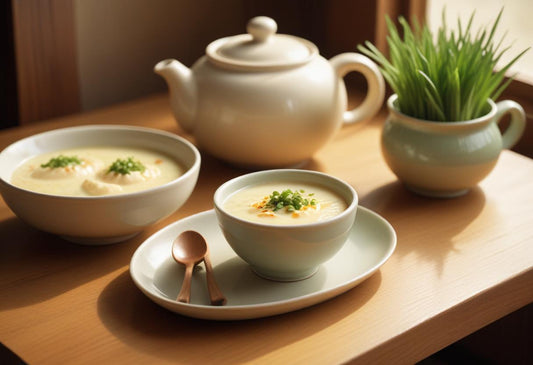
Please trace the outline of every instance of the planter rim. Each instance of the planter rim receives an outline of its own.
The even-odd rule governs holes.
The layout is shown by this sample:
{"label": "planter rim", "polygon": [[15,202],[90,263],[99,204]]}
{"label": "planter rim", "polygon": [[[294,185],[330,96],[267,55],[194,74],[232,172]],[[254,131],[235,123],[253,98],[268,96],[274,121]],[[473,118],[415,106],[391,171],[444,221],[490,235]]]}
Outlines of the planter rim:
{"label": "planter rim", "polygon": [[423,124],[428,126],[432,125],[437,126],[455,126],[459,127],[470,126],[489,121],[495,116],[497,109],[495,102],[492,99],[488,98],[487,101],[490,106],[490,111],[486,114],[480,117],[474,119],[462,121],[435,121],[422,119],[410,116],[399,111],[395,105],[398,98],[398,94],[392,94],[387,101],[387,106],[390,112],[394,114],[402,119],[411,123],[418,123]]}

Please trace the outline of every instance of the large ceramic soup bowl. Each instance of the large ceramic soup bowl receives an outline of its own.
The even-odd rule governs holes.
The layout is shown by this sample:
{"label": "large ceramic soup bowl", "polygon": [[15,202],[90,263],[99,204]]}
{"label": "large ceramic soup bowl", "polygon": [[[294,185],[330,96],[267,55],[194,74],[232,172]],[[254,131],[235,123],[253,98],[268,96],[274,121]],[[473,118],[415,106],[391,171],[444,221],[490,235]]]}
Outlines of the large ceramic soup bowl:
{"label": "large ceramic soup bowl", "polygon": [[222,231],[229,244],[239,257],[248,263],[256,274],[265,278],[280,281],[300,280],[311,276],[318,270],[319,266],[337,253],[343,246],[354,222],[358,203],[357,193],[349,184],[327,174],[312,171],[288,169],[284,170],[267,170],[243,175],[226,182],[217,189],[214,195],[215,212]]}
{"label": "large ceramic soup bowl", "polygon": [[192,144],[182,138],[170,133],[152,129],[131,126],[97,125],[66,128],[49,131],[20,140],[5,148],[0,154],[0,192],[7,205],[20,219],[40,230],[59,235],[73,242],[95,245],[122,241],[139,233],[145,228],[170,215],[183,205],[196,185],[200,167],[200,154]]}

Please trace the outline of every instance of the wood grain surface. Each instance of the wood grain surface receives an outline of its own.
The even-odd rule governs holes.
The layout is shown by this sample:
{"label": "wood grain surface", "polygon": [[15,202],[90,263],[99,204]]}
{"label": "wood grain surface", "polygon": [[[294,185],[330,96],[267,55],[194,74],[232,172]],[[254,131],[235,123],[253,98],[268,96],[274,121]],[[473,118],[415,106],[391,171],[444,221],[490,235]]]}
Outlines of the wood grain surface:
{"label": "wood grain surface", "polygon": [[[504,150],[494,171],[477,187],[463,197],[452,199],[432,199],[419,197],[406,191],[386,166],[380,152],[380,128],[385,116],[384,112],[363,127],[345,127],[303,167],[332,174],[350,183],[359,192],[360,204],[379,213],[392,224],[398,234],[398,246],[391,258],[377,273],[357,287],[327,302],[288,314],[248,321],[215,322],[185,318],[155,305],[134,286],[128,271],[131,256],[139,245],[153,233],[178,219],[212,208],[212,195],[220,184],[247,171],[232,167],[204,154],[198,184],[190,199],[179,211],[126,242],[102,247],[87,247],[70,244],[57,237],[33,229],[20,220],[0,200],[0,341],[29,364],[216,363],[292,364],[355,363],[413,363],[533,301],[533,160]],[[0,132],[0,149],[21,138],[41,131],[72,125],[103,123],[148,126],[184,135],[171,116],[166,96],[158,95],[103,110],[57,119]]]}
{"label": "wood grain surface", "polygon": [[80,111],[80,98],[75,31],[75,25],[74,2],[70,0],[24,0],[26,1],[12,1],[16,68],[19,120],[20,124],[25,124],[47,118],[74,113]]}

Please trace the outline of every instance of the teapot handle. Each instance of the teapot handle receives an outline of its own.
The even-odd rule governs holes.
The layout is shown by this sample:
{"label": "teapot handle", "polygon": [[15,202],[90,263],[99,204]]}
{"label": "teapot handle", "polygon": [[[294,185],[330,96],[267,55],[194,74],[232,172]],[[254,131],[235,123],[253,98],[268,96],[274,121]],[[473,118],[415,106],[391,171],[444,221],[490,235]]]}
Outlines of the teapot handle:
{"label": "teapot handle", "polygon": [[355,53],[343,53],[333,57],[329,61],[340,80],[349,72],[355,71],[362,73],[366,79],[368,87],[368,92],[362,104],[355,108],[344,112],[343,117],[344,123],[351,124],[368,119],[375,115],[382,105],[384,100],[385,90],[385,85],[383,77],[376,64],[367,57],[361,54]]}
{"label": "teapot handle", "polygon": [[509,113],[511,117],[510,123],[506,130],[502,133],[502,147],[505,149],[509,149],[516,144],[523,134],[526,126],[526,120],[525,113],[521,105],[511,100],[505,100],[497,103],[496,105],[497,111],[494,118],[498,124],[500,122],[505,114]]}

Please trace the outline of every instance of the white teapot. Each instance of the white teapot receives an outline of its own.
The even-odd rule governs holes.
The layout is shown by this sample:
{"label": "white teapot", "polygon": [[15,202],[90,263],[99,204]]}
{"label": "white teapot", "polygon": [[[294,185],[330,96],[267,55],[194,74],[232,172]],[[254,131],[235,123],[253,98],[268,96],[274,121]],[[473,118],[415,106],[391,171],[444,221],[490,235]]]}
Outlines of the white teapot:
{"label": "white teapot", "polygon": [[[367,57],[354,53],[342,53],[328,60],[319,55],[317,47],[309,41],[293,36],[276,33],[277,25],[273,19],[261,16],[250,19],[247,26],[248,33],[219,39],[209,44],[204,55],[190,69],[174,59],[163,60],[154,67],[154,71],[166,79],[169,89],[171,106],[176,119],[185,131],[193,134],[200,148],[216,157],[236,165],[258,168],[265,168],[293,166],[310,158],[320,148],[327,143],[343,123],[354,123],[371,118],[383,103],[385,87],[383,78],[377,66]],[[367,80],[367,94],[362,104],[347,112],[347,96],[342,76],[351,71],[361,72]]]}

